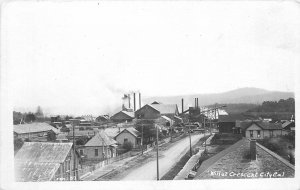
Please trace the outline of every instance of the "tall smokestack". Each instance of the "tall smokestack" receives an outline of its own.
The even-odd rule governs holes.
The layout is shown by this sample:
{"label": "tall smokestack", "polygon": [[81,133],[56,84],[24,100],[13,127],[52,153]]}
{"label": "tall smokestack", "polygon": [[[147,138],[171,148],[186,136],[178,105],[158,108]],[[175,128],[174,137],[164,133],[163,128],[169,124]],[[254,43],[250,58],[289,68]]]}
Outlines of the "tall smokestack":
{"label": "tall smokestack", "polygon": [[197,101],[195,97],[195,109],[197,106]]}
{"label": "tall smokestack", "polygon": [[133,95],[134,101],[133,99],[134,103],[133,101],[134,105],[134,111],[136,111],[136,102],[135,93],[133,93]]}
{"label": "tall smokestack", "polygon": [[182,97],[182,114],[184,111],[184,99]]}
{"label": "tall smokestack", "polygon": [[256,140],[252,139],[250,141],[250,156],[251,160],[256,160]]}
{"label": "tall smokestack", "polygon": [[141,108],[141,93],[139,93],[139,108]]}
{"label": "tall smokestack", "polygon": [[198,99],[197,97],[197,108],[199,108]]}
{"label": "tall smokestack", "polygon": [[129,107],[127,108],[130,108],[130,94],[128,94],[128,105]]}

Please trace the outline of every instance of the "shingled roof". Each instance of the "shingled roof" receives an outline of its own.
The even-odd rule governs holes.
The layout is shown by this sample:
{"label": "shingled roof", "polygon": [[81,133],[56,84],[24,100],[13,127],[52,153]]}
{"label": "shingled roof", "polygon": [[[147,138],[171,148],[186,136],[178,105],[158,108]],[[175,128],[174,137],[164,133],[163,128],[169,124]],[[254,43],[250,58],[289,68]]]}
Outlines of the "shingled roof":
{"label": "shingled roof", "polygon": [[[287,161],[278,155],[261,145],[257,143],[256,145],[257,157],[255,161],[251,161],[247,156],[250,150],[250,140],[244,138],[231,146],[208,159],[203,162],[197,172],[195,179],[220,179],[253,178],[268,178],[269,176],[265,174],[275,174],[273,173],[281,174],[285,175],[280,177],[294,177],[295,173],[295,167]],[[257,173],[257,176],[254,175]]]}
{"label": "shingled roof", "polygon": [[99,130],[99,132],[91,139],[84,145],[85,147],[90,146],[108,146],[117,144],[117,142],[113,139],[108,136],[103,130]]}
{"label": "shingled roof", "polygon": [[60,163],[44,163],[24,162],[15,162],[15,180],[19,182],[25,182],[30,181],[34,182],[43,181],[51,181],[53,178],[56,172],[60,166]]}
{"label": "shingled roof", "polygon": [[240,126],[242,130],[245,130],[253,124],[253,123],[265,130],[281,130],[282,128],[282,124],[280,123],[273,123],[265,122],[260,120],[257,120],[253,121],[244,121],[240,123]]}
{"label": "shingled roof", "polygon": [[50,125],[47,123],[27,123],[29,124],[24,124],[14,125],[14,132],[19,133],[17,134],[31,133],[40,132],[44,132],[52,130],[53,132],[58,133],[58,130],[54,127]]}
{"label": "shingled roof", "polygon": [[114,137],[116,137],[122,133],[126,131],[127,131],[132,134],[132,135],[136,137],[140,136],[141,133],[139,131],[132,127],[128,127],[130,128],[125,128],[119,133]]}
{"label": "shingled roof", "polygon": [[295,127],[295,122],[291,121],[287,121],[283,123],[282,126],[283,129],[288,129],[289,128],[290,130],[291,127]]}
{"label": "shingled roof", "polygon": [[23,146],[17,153],[14,158],[15,166],[15,173],[16,181],[50,181],[53,177],[60,165],[61,162],[62,164],[65,160],[72,147],[72,143],[60,143],[38,142],[24,142]]}
{"label": "shingled roof", "polygon": [[116,119],[116,118],[121,116],[119,115],[123,115],[122,114],[127,116],[129,119],[133,119],[134,117],[134,112],[130,112],[122,110],[123,111],[118,112],[111,117],[112,120]]}
{"label": "shingled roof", "polygon": [[17,153],[15,156],[15,161],[30,162],[37,162],[56,163],[62,163],[65,159],[69,152],[72,147],[72,143],[59,143],[39,142],[24,142],[23,146],[22,147]]}

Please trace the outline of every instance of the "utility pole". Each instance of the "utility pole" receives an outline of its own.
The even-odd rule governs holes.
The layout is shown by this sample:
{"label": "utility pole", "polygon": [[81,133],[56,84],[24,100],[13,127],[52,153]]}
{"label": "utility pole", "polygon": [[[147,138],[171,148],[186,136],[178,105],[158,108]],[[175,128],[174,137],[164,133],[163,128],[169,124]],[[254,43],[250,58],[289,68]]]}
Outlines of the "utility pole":
{"label": "utility pole", "polygon": [[74,160],[73,158],[73,165],[74,175],[73,178],[74,176],[73,180],[76,181],[77,180],[76,177],[76,156],[75,141],[75,128],[74,123],[72,123],[73,133],[73,156]]}
{"label": "utility pole", "polygon": [[210,121],[209,125],[210,123],[209,127],[210,125],[210,136],[212,133],[211,134],[212,121],[211,122],[212,118],[210,118],[209,123]]}
{"label": "utility pole", "polygon": [[190,128],[190,124],[189,126],[189,138],[190,152],[190,157],[192,157],[192,153],[191,140],[191,136],[190,131],[191,133]]}
{"label": "utility pole", "polygon": [[173,128],[173,122],[171,126],[170,125],[171,130],[170,135],[171,135],[170,140],[170,142],[172,142],[172,138]]}
{"label": "utility pole", "polygon": [[158,143],[158,127],[159,126],[155,125],[157,129],[156,130],[156,137],[157,151],[157,182],[159,179],[159,162],[158,153],[159,153],[158,150],[159,152],[158,148],[159,150]]}
{"label": "utility pole", "polygon": [[[204,116],[204,136],[205,138],[206,137],[206,133],[205,122],[205,113]],[[204,138],[205,142],[205,151],[203,152],[206,152],[206,139]]]}
{"label": "utility pole", "polygon": [[142,149],[142,155],[143,153],[143,133],[144,125],[142,123],[142,137],[141,141]]}

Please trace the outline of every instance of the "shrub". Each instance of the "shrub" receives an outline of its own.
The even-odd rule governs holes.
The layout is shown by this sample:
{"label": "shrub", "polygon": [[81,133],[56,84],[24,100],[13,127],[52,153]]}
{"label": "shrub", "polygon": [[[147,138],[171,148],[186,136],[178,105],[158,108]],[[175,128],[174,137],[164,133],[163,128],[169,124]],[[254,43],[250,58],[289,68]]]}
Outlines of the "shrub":
{"label": "shrub", "polygon": [[132,150],[133,146],[131,142],[129,141],[125,142],[124,142],[122,147],[127,151],[128,151]]}
{"label": "shrub", "polygon": [[62,132],[70,132],[70,129],[66,127],[63,127],[59,130]]}
{"label": "shrub", "polygon": [[55,141],[56,139],[56,135],[53,131],[49,131],[48,133],[47,131],[47,141]]}

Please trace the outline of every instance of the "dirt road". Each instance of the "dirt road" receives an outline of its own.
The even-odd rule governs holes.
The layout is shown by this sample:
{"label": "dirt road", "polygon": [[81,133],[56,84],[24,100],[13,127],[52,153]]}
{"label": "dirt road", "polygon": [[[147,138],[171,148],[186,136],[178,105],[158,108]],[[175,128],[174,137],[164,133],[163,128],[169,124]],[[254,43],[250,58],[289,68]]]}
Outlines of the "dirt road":
{"label": "dirt road", "polygon": [[[187,137],[177,142],[168,149],[162,152],[162,156],[159,159],[159,176],[160,178],[164,175],[171,169],[173,165],[177,163],[184,154],[188,151],[189,151],[189,137]],[[153,160],[131,171],[126,175],[121,178],[120,180],[156,180],[157,176],[157,164],[156,160]],[[192,135],[191,139],[192,145],[196,144],[204,135],[202,134],[194,134],[196,135]]]}

